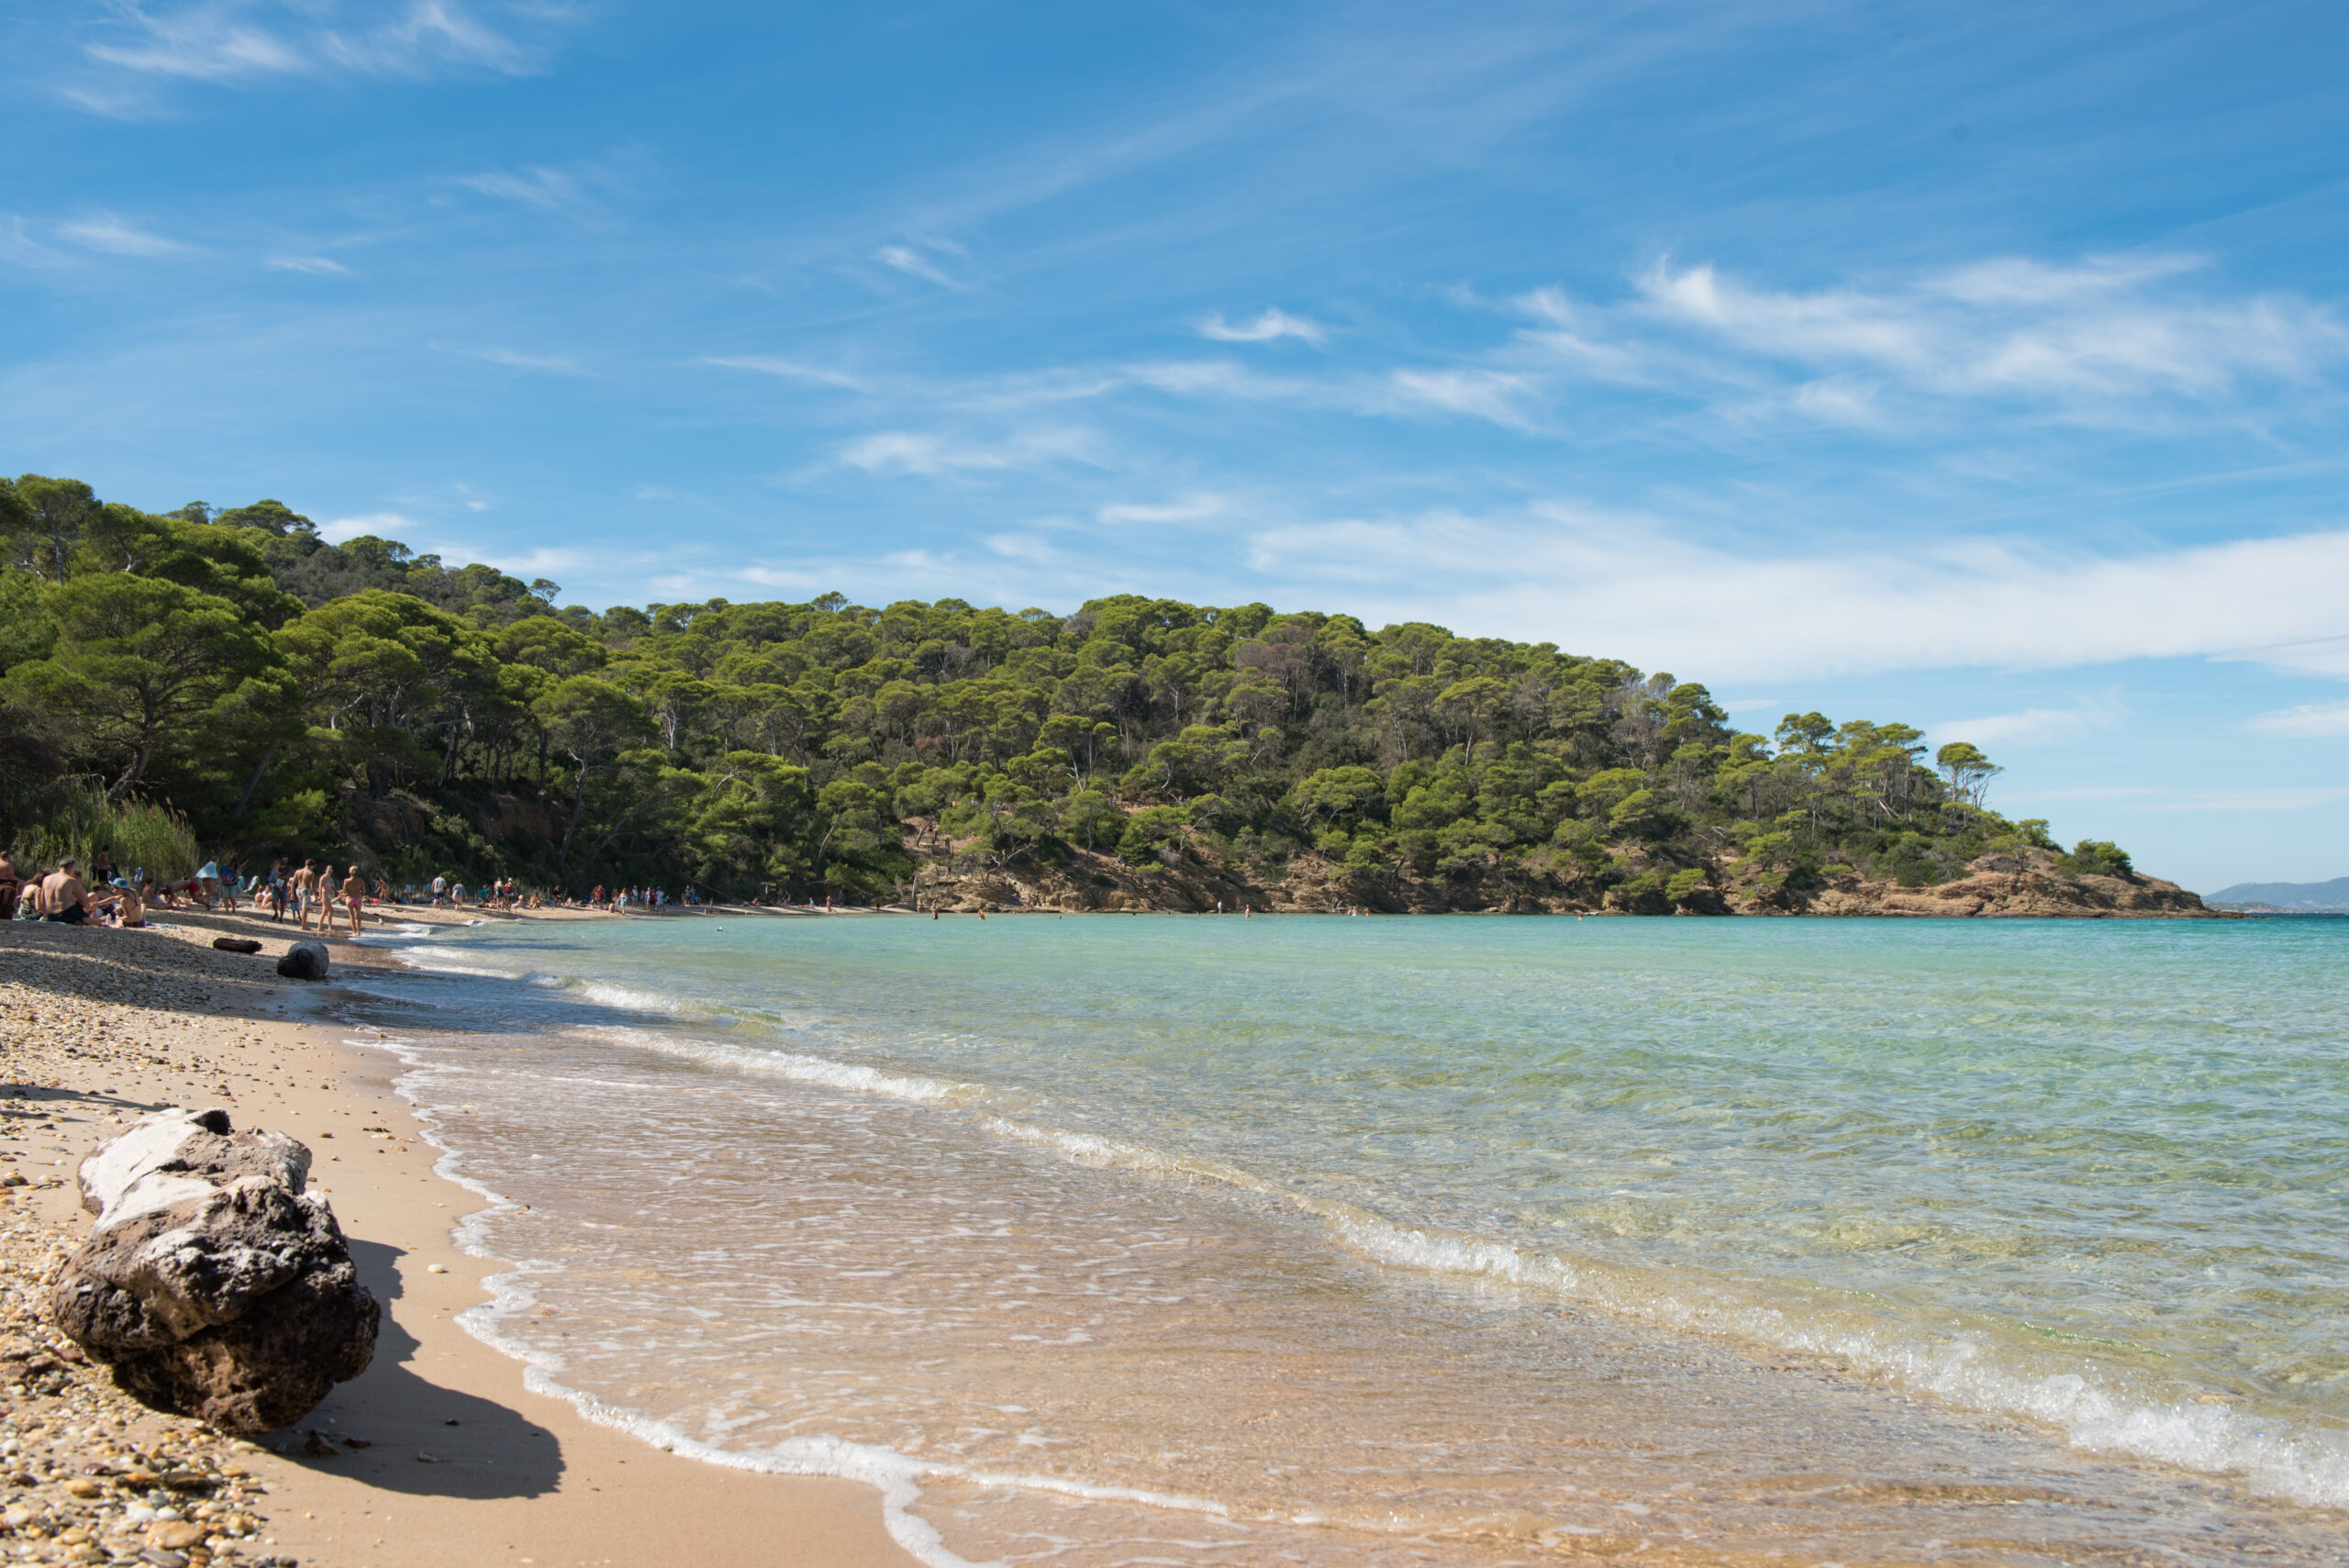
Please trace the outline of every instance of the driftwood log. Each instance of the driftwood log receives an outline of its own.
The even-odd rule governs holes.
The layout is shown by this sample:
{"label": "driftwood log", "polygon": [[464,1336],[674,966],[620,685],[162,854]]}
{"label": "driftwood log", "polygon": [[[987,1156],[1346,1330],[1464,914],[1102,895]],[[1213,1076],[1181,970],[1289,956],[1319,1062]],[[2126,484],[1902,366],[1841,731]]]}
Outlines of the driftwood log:
{"label": "driftwood log", "polygon": [[227,1111],[173,1109],[151,1115],[83,1161],[78,1174],[84,1207],[98,1216],[90,1236],[66,1262],[50,1293],[56,1323],[133,1396],[155,1408],[200,1418],[225,1431],[254,1435],[289,1426],[317,1406],[334,1383],[354,1378],[369,1365],[380,1322],[381,1306],[360,1283],[346,1242],[324,1197],[305,1191],[311,1152],[281,1132],[233,1132]]}

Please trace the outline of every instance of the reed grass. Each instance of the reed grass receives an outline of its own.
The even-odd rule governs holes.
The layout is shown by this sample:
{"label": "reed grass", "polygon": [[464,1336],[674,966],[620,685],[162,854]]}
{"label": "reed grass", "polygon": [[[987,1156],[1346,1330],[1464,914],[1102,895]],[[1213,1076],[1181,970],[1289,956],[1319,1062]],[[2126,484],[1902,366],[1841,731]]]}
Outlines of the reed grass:
{"label": "reed grass", "polygon": [[21,872],[50,868],[70,855],[87,869],[103,854],[110,858],[122,874],[141,867],[150,881],[184,880],[193,874],[202,859],[193,829],[180,813],[147,801],[109,802],[99,790],[68,785],[56,792],[42,815],[18,834],[15,862]]}

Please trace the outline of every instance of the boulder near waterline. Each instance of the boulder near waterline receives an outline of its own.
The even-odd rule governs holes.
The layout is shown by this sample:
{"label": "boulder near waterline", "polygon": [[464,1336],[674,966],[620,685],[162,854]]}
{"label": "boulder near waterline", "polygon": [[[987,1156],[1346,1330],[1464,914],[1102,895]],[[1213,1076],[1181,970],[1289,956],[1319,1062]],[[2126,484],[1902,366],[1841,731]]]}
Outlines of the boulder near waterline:
{"label": "boulder near waterline", "polygon": [[284,977],[306,981],[323,981],[327,976],[328,966],[328,952],[322,943],[313,940],[296,942],[277,962],[277,973]]}
{"label": "boulder near waterline", "polygon": [[356,1377],[369,1365],[380,1324],[381,1306],[359,1282],[348,1247],[326,1200],[305,1190],[311,1155],[305,1145],[279,1132],[233,1132],[227,1111],[174,1109],[150,1115],[83,1162],[78,1175],[84,1207],[98,1216],[89,1237],[67,1261],[50,1291],[56,1323],[136,1398],[158,1409],[197,1418],[222,1430],[251,1435],[289,1426],[316,1407],[335,1383]]}

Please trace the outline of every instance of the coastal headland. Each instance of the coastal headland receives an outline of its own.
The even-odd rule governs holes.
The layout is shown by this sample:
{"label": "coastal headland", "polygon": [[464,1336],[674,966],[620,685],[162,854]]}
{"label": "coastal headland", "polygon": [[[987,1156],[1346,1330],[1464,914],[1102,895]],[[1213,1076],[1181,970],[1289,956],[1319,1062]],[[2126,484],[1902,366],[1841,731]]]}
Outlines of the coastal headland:
{"label": "coastal headland", "polygon": [[[1064,613],[938,601],[614,605],[598,613],[479,563],[458,570],[373,535],[336,542],[280,501],[155,514],[100,502],[89,484],[35,474],[0,483],[0,517],[47,518],[42,572],[0,563],[0,698],[39,740],[0,788],[0,837],[40,871],[70,856],[157,883],[308,861],[373,885],[506,884],[559,901],[617,889],[875,906],[917,899],[963,908],[1713,914],[2203,916],[2192,894],[2146,877],[2111,840],[2058,840],[2048,819],[2006,817],[1990,802],[2001,767],[1973,740],[1898,722],[1795,710],[1744,729],[1706,684],[1595,653],[1336,613],[1108,595]],[[185,649],[184,684],[150,727],[130,671],[157,639]]]}
{"label": "coastal headland", "polygon": [[2056,852],[2026,847],[1980,856],[1937,884],[1867,875],[1849,863],[1831,866],[1804,882],[1772,881],[1753,864],[1676,901],[1653,887],[1643,895],[1535,873],[1502,884],[1384,873],[1374,875],[1319,855],[1299,855],[1279,868],[1277,879],[1200,862],[1174,862],[1140,871],[1107,854],[1075,857],[1066,865],[974,866],[949,853],[923,858],[915,885],[923,906],[960,913],[1030,910],[1310,913],[1580,915],[2205,919],[2243,917],[2208,906],[2192,891],[2124,868],[2104,873],[2079,870]]}
{"label": "coastal headland", "polygon": [[[680,1457],[584,1418],[569,1402],[529,1391],[523,1365],[476,1340],[457,1322],[500,1263],[458,1251],[450,1231],[483,1197],[437,1174],[427,1130],[391,1087],[396,1062],[357,1044],[321,1010],[323,989],[278,980],[273,966],[295,929],[244,916],[164,915],[167,929],[123,931],[14,922],[0,927],[0,1550],[15,1561],[67,1562],[403,1564],[790,1564],[845,1568],[915,1562],[885,1532],[878,1493],[849,1480],[745,1473]],[[312,1148],[314,1189],[326,1193],[386,1318],[373,1365],[292,1429],[247,1443],[137,1406],[52,1329],[42,1311],[47,1278],[89,1229],[72,1177],[80,1159],[149,1110],[167,1106],[226,1106],[238,1127],[282,1129]],[[261,939],[253,957],[210,950],[223,932]],[[338,965],[381,962],[366,948],[334,942]]]}

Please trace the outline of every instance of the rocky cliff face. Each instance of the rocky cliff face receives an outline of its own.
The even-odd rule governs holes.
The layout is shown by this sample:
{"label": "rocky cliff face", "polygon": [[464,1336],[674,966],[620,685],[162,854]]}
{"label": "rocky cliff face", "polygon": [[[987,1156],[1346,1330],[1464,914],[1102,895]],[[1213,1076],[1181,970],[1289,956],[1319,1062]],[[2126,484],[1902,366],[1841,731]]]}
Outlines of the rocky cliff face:
{"label": "rocky cliff face", "polygon": [[1814,885],[1769,886],[1752,867],[1734,862],[1709,868],[1708,883],[1677,906],[1655,894],[1634,899],[1553,877],[1528,875],[1501,887],[1395,873],[1365,873],[1310,854],[1241,871],[1186,859],[1141,870],[1103,854],[1079,854],[1061,867],[1019,862],[1006,869],[960,869],[943,854],[922,861],[916,884],[924,906],[962,913],[1031,910],[1192,913],[1247,908],[1274,913],[1338,912],[1360,906],[1378,913],[1664,914],[1863,917],[2211,918],[2239,917],[2206,906],[2199,895],[2168,882],[2145,877],[2065,873],[2055,855],[2033,850],[2021,856],[1984,857],[1957,880],[1918,887],[1863,877],[1850,866],[1830,866]]}
{"label": "rocky cliff face", "polygon": [[2206,907],[2199,896],[2168,882],[2137,876],[2083,875],[2072,880],[2035,870],[2002,871],[1976,869],[1967,877],[1937,885],[1907,888],[1890,881],[1865,881],[1854,875],[1835,879],[1823,887],[1775,905],[1746,899],[1733,913],[1954,917],[2062,917],[2221,918],[2232,917]]}

